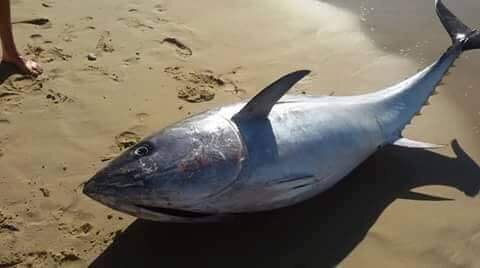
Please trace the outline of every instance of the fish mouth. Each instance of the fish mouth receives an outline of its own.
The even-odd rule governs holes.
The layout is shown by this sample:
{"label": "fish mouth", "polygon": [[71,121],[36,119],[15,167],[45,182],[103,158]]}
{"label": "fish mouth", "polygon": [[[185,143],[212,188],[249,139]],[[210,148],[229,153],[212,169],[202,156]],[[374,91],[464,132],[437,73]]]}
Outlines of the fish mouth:
{"label": "fish mouth", "polygon": [[[208,219],[213,219],[217,217],[217,214],[191,211],[180,209],[162,207],[140,204],[133,202],[124,200],[120,200],[112,196],[105,194],[100,194],[94,182],[90,181],[84,184],[83,193],[92,199],[108,207],[128,214],[135,217],[149,220],[167,222],[187,222],[208,221]],[[104,193],[105,189],[103,189]]]}
{"label": "fish mouth", "polygon": [[151,212],[174,217],[187,218],[193,218],[191,219],[209,217],[216,215],[214,214],[198,212],[195,212],[183,210],[169,208],[157,207],[141,205],[133,205],[141,209],[143,209]]}

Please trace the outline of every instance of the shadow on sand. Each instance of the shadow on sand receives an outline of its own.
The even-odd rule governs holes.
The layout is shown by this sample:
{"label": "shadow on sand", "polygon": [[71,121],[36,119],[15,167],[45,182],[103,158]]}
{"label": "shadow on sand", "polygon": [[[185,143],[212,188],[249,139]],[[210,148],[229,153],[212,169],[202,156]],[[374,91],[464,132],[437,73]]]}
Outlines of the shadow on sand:
{"label": "shadow on sand", "polygon": [[429,185],[442,185],[456,188],[469,196],[475,196],[480,190],[480,168],[462,149],[456,141],[451,144],[458,157],[450,158],[429,151],[388,148],[376,154],[335,187],[313,199],[296,206],[268,213],[250,215],[231,223],[200,225],[185,225],[160,223],[138,220],[131,224],[89,267],[277,267],[332,267],[342,261],[358,244],[364,238],[371,227],[389,205],[398,198],[449,202],[445,199],[412,193],[411,190],[417,187]]}
{"label": "shadow on sand", "polygon": [[4,83],[11,75],[15,74],[19,74],[19,72],[16,66],[13,64],[5,62],[0,62],[0,85]]}

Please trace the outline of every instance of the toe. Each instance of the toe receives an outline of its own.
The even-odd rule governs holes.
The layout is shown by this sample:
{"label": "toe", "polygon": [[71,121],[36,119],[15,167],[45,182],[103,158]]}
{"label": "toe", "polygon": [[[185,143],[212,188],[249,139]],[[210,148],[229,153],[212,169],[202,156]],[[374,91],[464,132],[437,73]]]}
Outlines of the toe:
{"label": "toe", "polygon": [[28,71],[30,74],[35,75],[40,75],[43,71],[40,65],[36,62],[31,60],[27,60],[25,63],[25,67]]}

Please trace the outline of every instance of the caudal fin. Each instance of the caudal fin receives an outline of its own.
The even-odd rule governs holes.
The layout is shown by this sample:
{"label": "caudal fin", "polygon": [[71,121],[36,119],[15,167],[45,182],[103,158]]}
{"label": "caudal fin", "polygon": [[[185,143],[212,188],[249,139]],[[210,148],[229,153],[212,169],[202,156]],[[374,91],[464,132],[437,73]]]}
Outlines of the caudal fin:
{"label": "caudal fin", "polygon": [[463,44],[463,50],[480,49],[480,31],[471,28],[466,25],[459,19],[443,4],[441,0],[436,0],[436,11],[443,25],[447,31],[451,38],[453,43],[456,44],[460,43]]}

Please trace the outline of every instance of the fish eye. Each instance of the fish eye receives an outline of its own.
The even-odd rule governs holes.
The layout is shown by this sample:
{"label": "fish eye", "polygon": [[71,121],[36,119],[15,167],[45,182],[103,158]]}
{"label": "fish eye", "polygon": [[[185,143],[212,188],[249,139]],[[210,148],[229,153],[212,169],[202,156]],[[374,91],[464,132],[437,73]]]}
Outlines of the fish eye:
{"label": "fish eye", "polygon": [[146,144],[144,144],[135,149],[134,153],[136,156],[143,157],[149,155],[151,151],[151,146],[149,146]]}

